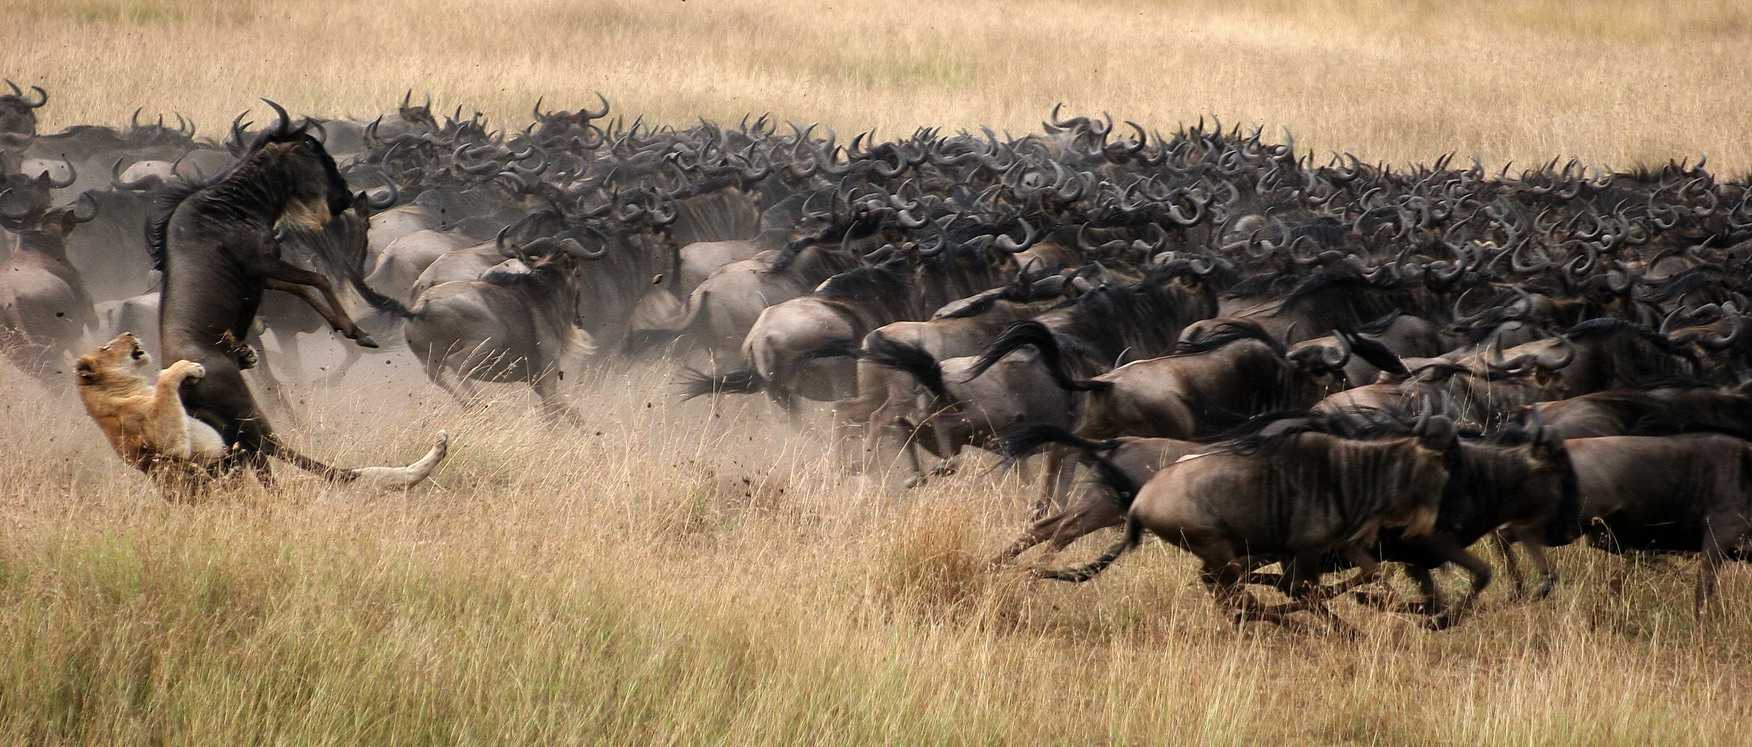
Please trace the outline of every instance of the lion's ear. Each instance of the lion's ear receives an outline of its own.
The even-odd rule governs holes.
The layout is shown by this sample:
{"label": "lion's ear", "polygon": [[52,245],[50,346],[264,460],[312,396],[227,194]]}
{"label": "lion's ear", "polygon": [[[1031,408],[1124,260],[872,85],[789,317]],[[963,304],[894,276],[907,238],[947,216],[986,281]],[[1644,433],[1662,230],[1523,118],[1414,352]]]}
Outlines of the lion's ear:
{"label": "lion's ear", "polygon": [[97,377],[96,371],[90,360],[81,358],[76,365],[76,374],[80,381],[85,382],[89,382],[94,381]]}

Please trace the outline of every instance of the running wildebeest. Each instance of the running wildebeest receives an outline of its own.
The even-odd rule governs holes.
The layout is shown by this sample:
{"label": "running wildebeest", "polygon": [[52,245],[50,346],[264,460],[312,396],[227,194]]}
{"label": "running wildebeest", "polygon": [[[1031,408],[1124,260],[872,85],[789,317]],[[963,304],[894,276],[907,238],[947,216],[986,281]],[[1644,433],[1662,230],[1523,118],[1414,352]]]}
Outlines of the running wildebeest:
{"label": "running wildebeest", "polygon": [[[1156,473],[1142,488],[1127,512],[1124,538],[1100,557],[1081,568],[1040,574],[1049,579],[1081,582],[1093,578],[1141,540],[1145,530],[1198,556],[1202,565],[1200,579],[1224,609],[1237,618],[1281,622],[1296,611],[1310,611],[1342,629],[1344,625],[1325,605],[1326,599],[1374,579],[1378,563],[1366,550],[1383,529],[1402,528],[1405,538],[1426,536],[1437,527],[1442,493],[1449,479],[1448,454],[1456,437],[1450,424],[1436,417],[1420,424],[1417,435],[1369,441],[1348,439],[1323,432],[1321,419],[1294,420],[1180,460]],[[1288,559],[1290,604],[1263,606],[1244,589],[1247,571],[1261,558]],[[1341,554],[1361,569],[1355,577],[1333,587],[1319,586],[1328,555]]]}

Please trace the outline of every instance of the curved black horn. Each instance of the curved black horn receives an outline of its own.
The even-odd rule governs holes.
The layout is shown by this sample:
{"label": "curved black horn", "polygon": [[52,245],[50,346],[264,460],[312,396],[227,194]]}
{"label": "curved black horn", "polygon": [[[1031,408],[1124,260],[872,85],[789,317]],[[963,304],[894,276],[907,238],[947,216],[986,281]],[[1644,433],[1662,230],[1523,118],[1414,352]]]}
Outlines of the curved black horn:
{"label": "curved black horn", "polygon": [[282,137],[291,133],[291,117],[285,108],[273,100],[264,98],[260,99],[269,106],[275,113],[278,120],[273,130],[275,137]]}
{"label": "curved black horn", "polygon": [[997,235],[994,245],[1001,250],[1010,253],[1017,253],[1028,249],[1036,243],[1040,237],[1036,230],[1023,218],[1017,218],[1024,231],[1024,237],[1020,243],[1013,240],[1006,234]]}
{"label": "curved black horn", "polygon": [[[63,189],[73,185],[77,178],[77,172],[73,163],[62,153],[62,161],[67,169],[67,176],[64,181],[56,180],[51,174],[48,181],[50,187],[56,189]],[[45,175],[49,171],[45,169]]]}

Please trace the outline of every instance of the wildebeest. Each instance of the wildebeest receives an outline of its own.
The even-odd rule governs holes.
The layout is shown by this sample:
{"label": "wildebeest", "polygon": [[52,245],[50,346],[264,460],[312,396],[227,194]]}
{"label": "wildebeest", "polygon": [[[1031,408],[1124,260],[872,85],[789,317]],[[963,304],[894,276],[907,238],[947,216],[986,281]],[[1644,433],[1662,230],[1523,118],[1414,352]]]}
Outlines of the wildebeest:
{"label": "wildebeest", "polygon": [[0,173],[15,172],[20,168],[25,148],[30,145],[37,132],[36,110],[47,104],[49,97],[45,90],[37,86],[31,86],[34,96],[27,96],[14,81],[6,80],[6,84],[10,89],[10,94],[0,94]]}
{"label": "wildebeest", "polygon": [[[1377,440],[1354,440],[1325,433],[1320,419],[1289,421],[1251,436],[1181,459],[1156,473],[1142,488],[1127,512],[1124,538],[1095,561],[1080,568],[1041,574],[1054,580],[1087,581],[1139,543],[1145,530],[1197,556],[1201,562],[1200,579],[1221,605],[1238,619],[1284,620],[1290,612],[1309,611],[1342,626],[1324,603],[1330,596],[1373,578],[1378,565],[1366,549],[1384,529],[1401,528],[1406,539],[1427,536],[1437,525],[1442,494],[1449,478],[1448,457],[1455,435],[1451,425],[1432,418],[1415,435]],[[1286,559],[1292,603],[1262,607],[1244,588],[1246,574],[1261,559]],[[1335,588],[1319,586],[1329,554],[1341,554],[1361,568],[1358,576]]]}
{"label": "wildebeest", "polygon": [[[67,261],[66,238],[76,227],[95,218],[95,202],[83,198],[71,206],[14,214],[0,207],[0,225],[17,234],[17,245],[10,258],[0,265],[0,331],[7,338],[1,343],[8,358],[19,368],[51,385],[66,383],[56,368],[78,355],[83,336],[99,327],[93,302],[77,270]],[[0,191],[0,206],[6,205],[6,193]]]}
{"label": "wildebeest", "polygon": [[1743,392],[1723,391],[1705,386],[1669,386],[1643,390],[1609,390],[1561,400],[1536,403],[1526,407],[1521,417],[1535,417],[1548,428],[1571,438],[1629,435],[1666,435],[1702,430],[1752,438],[1752,397]]}
{"label": "wildebeest", "polygon": [[160,341],[163,360],[189,360],[205,366],[206,376],[188,385],[182,400],[190,415],[214,427],[229,446],[265,483],[272,480],[268,457],[277,457],[331,480],[350,481],[365,477],[374,482],[408,485],[424,480],[428,471],[396,471],[385,468],[349,469],[332,467],[293,451],[276,436],[244,381],[234,345],[248,335],[265,292],[275,289],[302,297],[337,329],[361,344],[373,344],[342,311],[327,276],[288,264],[280,255],[279,240],[289,228],[319,235],[335,228],[347,233],[336,240],[364,242],[364,227],[336,220],[354,206],[355,198],[321,144],[301,127],[295,128],[284,109],[270,101],[279,118],[277,126],[258,134],[238,164],[206,186],[166,190],[147,229],[154,258],[163,275],[160,309]]}
{"label": "wildebeest", "polygon": [[834,415],[841,445],[850,448],[853,437],[863,435],[866,445],[883,434],[898,435],[890,426],[899,420],[917,414],[918,385],[910,376],[876,364],[868,354],[878,348],[887,349],[890,342],[899,342],[923,351],[939,361],[974,355],[1010,323],[1038,315],[1089,287],[1082,271],[1072,280],[1059,273],[1035,280],[1020,271],[1009,285],[987,290],[945,305],[927,320],[891,322],[872,331],[860,341],[856,374],[857,395],[834,404]]}
{"label": "wildebeest", "polygon": [[1698,554],[1700,564],[1694,599],[1694,614],[1703,618],[1721,566],[1728,560],[1752,560],[1752,442],[1712,433],[1660,437],[1628,436],[1570,439],[1565,443],[1577,473],[1581,498],[1580,514],[1591,546],[1616,554],[1673,553]]}
{"label": "wildebeest", "polygon": [[1066,500],[1064,509],[1032,521],[1021,537],[1005,548],[994,560],[998,563],[1010,562],[1038,543],[1048,542],[1049,546],[1039,561],[1043,563],[1082,537],[1105,528],[1123,526],[1126,513],[1138,490],[1159,470],[1183,457],[1208,448],[1210,444],[1166,438],[1129,437],[1092,441],[1053,426],[1035,425],[1016,428],[1003,434],[1002,447],[1006,459],[1018,459],[1048,444],[1077,449],[1082,464],[1092,474],[1080,490]]}
{"label": "wildebeest", "polygon": [[[1171,349],[1184,326],[1215,311],[1214,293],[1202,280],[1209,268],[1180,263],[1157,267],[1138,283],[1092,288],[1064,307],[1012,325],[978,356],[940,361],[924,350],[889,339],[872,340],[863,355],[873,363],[908,373],[929,391],[929,401],[912,417],[902,417],[889,424],[907,446],[915,484],[924,480],[916,449],[925,447],[944,460],[935,471],[942,473],[952,470],[951,458],[965,445],[990,445],[1000,432],[1023,423],[1071,427],[1079,411],[1075,388],[1063,386],[1059,379],[1098,373],[1126,359],[1147,357]],[[1049,454],[1047,489],[1058,482],[1060,458]],[[1036,354],[1016,352],[1032,346]]]}
{"label": "wildebeest", "polygon": [[[581,422],[580,416],[562,398],[557,387],[565,369],[592,350],[592,342],[577,324],[580,276],[587,261],[600,259],[606,251],[595,238],[596,248],[587,248],[576,236],[556,232],[522,243],[506,240],[507,227],[496,243],[506,264],[486,272],[476,280],[445,282],[423,292],[409,309],[388,298],[366,296],[372,304],[405,320],[403,330],[411,351],[422,362],[429,378],[469,407],[475,405],[473,382],[526,381],[540,398],[549,418]],[[556,216],[530,224],[563,225]]]}

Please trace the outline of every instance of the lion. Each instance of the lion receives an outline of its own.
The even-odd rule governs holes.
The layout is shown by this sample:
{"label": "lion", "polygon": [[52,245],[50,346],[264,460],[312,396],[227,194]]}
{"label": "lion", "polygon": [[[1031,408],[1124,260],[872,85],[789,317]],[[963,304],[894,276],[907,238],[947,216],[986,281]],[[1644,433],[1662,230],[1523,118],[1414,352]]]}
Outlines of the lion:
{"label": "lion", "polygon": [[152,476],[165,476],[167,472],[213,474],[228,450],[223,438],[214,428],[186,413],[179,391],[184,381],[199,381],[207,374],[203,365],[183,359],[158,372],[151,357],[132,332],[124,332],[76,361],[77,390],[85,407],[123,462]]}
{"label": "lion", "polygon": [[[125,331],[106,344],[79,358],[75,368],[79,394],[85,407],[123,461],[153,478],[170,494],[201,492],[236,467],[237,445],[228,445],[218,430],[189,413],[180,395],[182,385],[201,381],[208,374],[203,364],[181,359],[159,372],[134,334]],[[425,480],[448,453],[448,435],[440,430],[431,449],[421,459],[404,467],[365,467],[342,470],[326,466],[282,448],[282,457],[308,469],[337,473],[342,481],[391,488],[407,488]],[[238,369],[250,369],[258,362],[254,352],[228,333],[219,337],[219,349],[233,358]]]}

